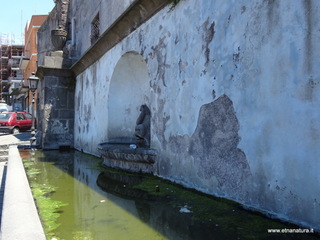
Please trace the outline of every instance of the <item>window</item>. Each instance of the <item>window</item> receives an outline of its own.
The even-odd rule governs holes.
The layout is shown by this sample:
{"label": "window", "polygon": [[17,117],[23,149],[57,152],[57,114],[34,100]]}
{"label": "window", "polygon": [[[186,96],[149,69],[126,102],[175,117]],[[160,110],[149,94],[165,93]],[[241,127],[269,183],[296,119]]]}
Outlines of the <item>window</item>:
{"label": "window", "polygon": [[0,119],[1,121],[8,120],[10,120],[8,119],[12,116],[11,115],[10,113],[1,113],[0,115]]}
{"label": "window", "polygon": [[26,116],[28,120],[32,120],[32,115],[28,113],[25,113]]}
{"label": "window", "polygon": [[75,35],[76,31],[76,19],[77,18],[73,17],[71,23],[71,42],[73,47],[75,44],[75,42],[76,38],[75,40],[76,34]]}
{"label": "window", "polygon": [[95,18],[93,20],[91,24],[91,44],[94,44],[96,42],[100,35],[100,28],[99,30],[100,26],[99,15],[98,13]]}
{"label": "window", "polygon": [[17,119],[18,121],[21,120],[25,120],[25,118],[23,114],[21,113],[17,113],[16,117],[16,121]]}

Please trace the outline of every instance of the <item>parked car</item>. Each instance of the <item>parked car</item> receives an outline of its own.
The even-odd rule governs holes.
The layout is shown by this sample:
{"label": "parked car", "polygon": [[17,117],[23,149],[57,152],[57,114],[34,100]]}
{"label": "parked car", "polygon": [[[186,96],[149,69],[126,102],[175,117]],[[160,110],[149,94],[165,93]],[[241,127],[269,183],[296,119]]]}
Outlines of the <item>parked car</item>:
{"label": "parked car", "polygon": [[0,112],[9,111],[9,108],[7,104],[5,103],[0,103]]}
{"label": "parked car", "polygon": [[[1,112],[0,115],[0,132],[2,132],[16,134],[20,133],[20,131],[25,131],[31,129],[32,125],[32,116],[30,113],[17,111],[18,112]],[[35,126],[36,124],[36,119],[35,121]]]}

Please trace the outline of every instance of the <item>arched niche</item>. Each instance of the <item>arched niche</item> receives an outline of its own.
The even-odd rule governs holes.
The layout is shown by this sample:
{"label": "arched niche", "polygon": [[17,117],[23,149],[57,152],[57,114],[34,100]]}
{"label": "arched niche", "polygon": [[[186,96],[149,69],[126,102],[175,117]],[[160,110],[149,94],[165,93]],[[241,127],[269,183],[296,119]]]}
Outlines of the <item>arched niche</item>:
{"label": "arched niche", "polygon": [[149,78],[147,69],[147,65],[143,57],[139,54],[135,52],[128,52],[122,56],[116,65],[111,79],[109,92],[108,107],[108,135],[109,139],[121,137],[134,137],[134,132],[136,124],[136,121],[140,113],[139,109],[142,104],[147,104],[149,107],[149,97],[150,91]]}

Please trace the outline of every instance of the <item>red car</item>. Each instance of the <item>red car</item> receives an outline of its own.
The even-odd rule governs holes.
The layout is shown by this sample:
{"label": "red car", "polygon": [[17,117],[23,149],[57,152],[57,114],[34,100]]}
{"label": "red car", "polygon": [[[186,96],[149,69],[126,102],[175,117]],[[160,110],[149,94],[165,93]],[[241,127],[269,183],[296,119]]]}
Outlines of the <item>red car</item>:
{"label": "red car", "polygon": [[[32,116],[30,113],[17,111],[19,112],[4,112],[0,113],[0,132],[10,133],[17,134],[21,132],[19,131],[25,131],[31,129],[32,125]],[[36,125],[36,121],[35,119],[35,123]]]}

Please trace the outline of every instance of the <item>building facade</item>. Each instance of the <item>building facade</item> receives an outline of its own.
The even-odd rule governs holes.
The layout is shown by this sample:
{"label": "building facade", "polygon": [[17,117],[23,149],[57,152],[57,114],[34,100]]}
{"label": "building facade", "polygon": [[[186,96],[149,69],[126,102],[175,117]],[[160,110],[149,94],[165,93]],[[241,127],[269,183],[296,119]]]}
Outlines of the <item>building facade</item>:
{"label": "building facade", "polygon": [[[32,112],[32,94],[26,86],[28,86],[27,78],[31,76],[33,72],[36,72],[37,68],[38,55],[37,54],[37,45],[38,41],[37,37],[37,33],[39,29],[42,24],[46,19],[49,15],[33,15],[26,25],[25,28],[25,44],[24,53],[23,64],[21,64],[21,68],[23,71],[23,77],[24,81],[23,82],[22,91],[25,91],[25,102],[24,104],[25,108],[28,112]],[[35,92],[35,98],[37,98],[37,92]],[[36,101],[34,106],[36,108]]]}
{"label": "building facade", "polygon": [[20,62],[23,55],[24,45],[7,44],[9,45],[0,45],[0,56],[1,60],[0,67],[1,74],[0,75],[0,102],[8,104],[9,108],[11,109],[17,100],[12,96],[12,92],[14,92],[19,86],[23,78],[22,74],[22,70],[20,68]]}
{"label": "building facade", "polygon": [[[70,144],[79,150],[99,156],[98,144],[114,138],[133,136],[141,104],[147,105],[151,113],[150,147],[157,150],[157,158],[152,172],[159,176],[208,193],[237,201],[247,206],[271,213],[280,218],[303,225],[319,229],[320,193],[317,189],[320,181],[318,157],[320,153],[320,112],[317,108],[320,102],[320,46],[318,42],[320,35],[320,3],[316,1],[269,1],[255,0],[231,1],[181,0],[169,5],[165,0],[109,1],[60,0],[39,32],[39,63],[42,67],[40,75],[44,84],[51,82],[60,86],[59,94],[70,97],[63,102],[44,100],[43,115],[67,108],[74,122],[49,118],[42,129],[43,135],[52,133],[62,126],[69,136]],[[66,43],[58,54],[48,37],[51,30],[57,28],[64,29]],[[60,79],[53,77],[53,63],[60,63]],[[46,99],[46,88],[43,84],[41,96]],[[74,99],[74,105],[69,104]]]}

